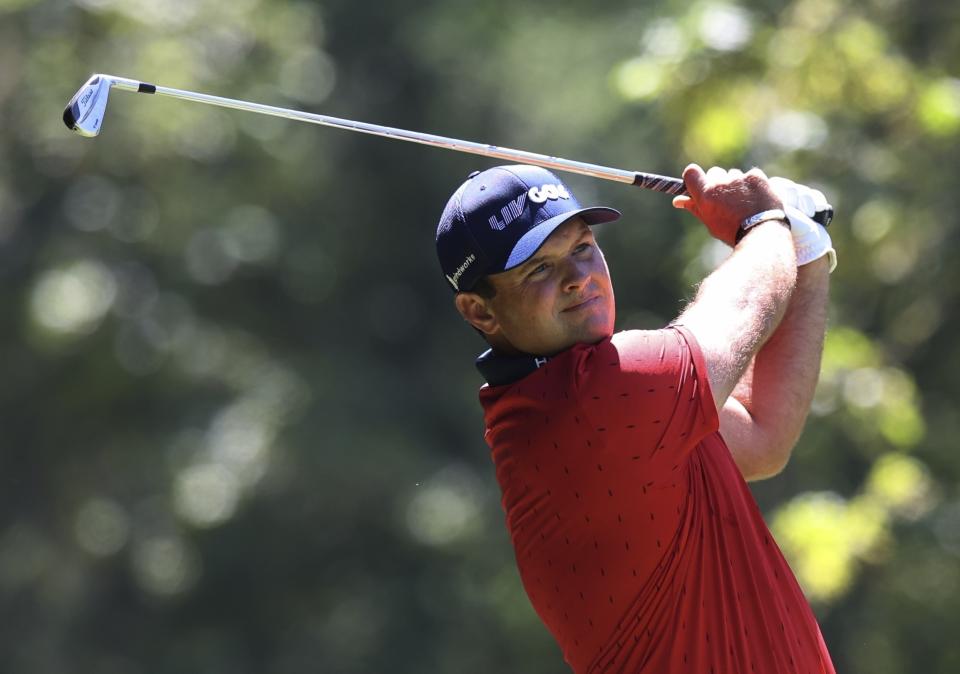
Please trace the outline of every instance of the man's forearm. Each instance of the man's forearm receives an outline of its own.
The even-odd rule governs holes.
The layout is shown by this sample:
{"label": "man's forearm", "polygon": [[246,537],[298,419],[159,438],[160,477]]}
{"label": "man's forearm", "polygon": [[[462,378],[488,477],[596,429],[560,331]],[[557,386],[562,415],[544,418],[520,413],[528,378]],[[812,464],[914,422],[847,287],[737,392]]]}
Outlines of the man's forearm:
{"label": "man's forearm", "polygon": [[732,395],[747,409],[756,425],[763,429],[771,453],[777,455],[777,463],[785,463],[803,428],[817,384],[827,320],[829,277],[826,257],[798,268],[796,285],[784,316],[774,332],[756,355],[752,367]]}
{"label": "man's forearm", "polygon": [[706,361],[711,390],[718,409],[722,408],[761,345],[768,341],[785,315],[796,281],[795,255],[789,230],[778,222],[768,222],[758,227],[744,238],[729,258],[702,283],[694,300],[676,321],[690,329],[696,338]]}

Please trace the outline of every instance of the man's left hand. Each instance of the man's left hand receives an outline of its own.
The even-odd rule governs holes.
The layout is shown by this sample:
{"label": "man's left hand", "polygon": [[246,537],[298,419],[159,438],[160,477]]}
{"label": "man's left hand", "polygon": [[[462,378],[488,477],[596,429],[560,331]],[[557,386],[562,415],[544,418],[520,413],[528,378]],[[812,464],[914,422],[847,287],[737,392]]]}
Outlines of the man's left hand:
{"label": "man's left hand", "polygon": [[775,192],[781,199],[790,224],[794,240],[798,266],[802,266],[827,255],[829,259],[829,271],[831,272],[837,267],[837,256],[826,228],[812,219],[818,214],[832,208],[821,191],[794,182],[784,178],[772,177],[769,181]]}

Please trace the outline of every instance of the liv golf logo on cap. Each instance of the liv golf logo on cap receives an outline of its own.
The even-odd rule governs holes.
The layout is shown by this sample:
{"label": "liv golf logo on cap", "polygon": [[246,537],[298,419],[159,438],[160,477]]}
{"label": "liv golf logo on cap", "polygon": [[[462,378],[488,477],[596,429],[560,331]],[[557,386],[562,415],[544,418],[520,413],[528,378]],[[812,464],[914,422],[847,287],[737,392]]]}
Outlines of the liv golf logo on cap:
{"label": "liv golf logo on cap", "polygon": [[510,201],[501,210],[502,221],[495,214],[489,218],[489,223],[492,229],[501,231],[522,214],[527,198],[533,203],[540,204],[548,200],[567,199],[572,198],[564,186],[559,184],[547,184],[539,187],[531,187],[529,191]]}

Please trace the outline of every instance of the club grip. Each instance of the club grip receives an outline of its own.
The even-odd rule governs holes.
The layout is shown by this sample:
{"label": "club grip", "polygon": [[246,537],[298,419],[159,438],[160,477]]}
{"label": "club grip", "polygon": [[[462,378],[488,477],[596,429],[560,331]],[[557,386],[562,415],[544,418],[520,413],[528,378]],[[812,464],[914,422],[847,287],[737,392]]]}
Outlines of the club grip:
{"label": "club grip", "polygon": [[[682,179],[662,175],[639,172],[635,172],[633,184],[639,187],[672,195],[684,195],[688,192]],[[813,220],[825,227],[829,227],[834,215],[833,208],[828,206],[825,210],[819,211],[813,216]]]}
{"label": "club grip", "polygon": [[673,195],[682,195],[687,193],[684,181],[678,178],[649,173],[637,172],[636,171],[633,184],[642,188],[648,189]]}

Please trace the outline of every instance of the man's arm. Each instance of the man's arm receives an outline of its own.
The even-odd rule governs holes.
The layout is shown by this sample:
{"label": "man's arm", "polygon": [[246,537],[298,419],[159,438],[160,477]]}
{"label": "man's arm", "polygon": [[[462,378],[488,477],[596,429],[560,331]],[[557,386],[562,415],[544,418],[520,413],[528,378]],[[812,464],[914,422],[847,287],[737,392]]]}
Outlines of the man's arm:
{"label": "man's arm", "polygon": [[703,281],[694,300],[676,321],[689,329],[696,338],[706,362],[707,375],[717,409],[722,411],[733,389],[741,379],[758,350],[771,336],[785,314],[797,277],[793,239],[785,223],[773,221],[756,226],[736,244],[735,237],[741,221],[756,213],[781,207],[781,203],[770,187],[765,175],[755,170],[745,175],[737,171],[728,172],[714,168],[705,174],[698,166],[691,165],[683,173],[690,196],[674,198],[674,205],[690,211],[703,222],[714,237],[735,247],[732,255]]}
{"label": "man's arm", "polygon": [[746,372],[755,355],[774,332],[784,316],[796,282],[796,270],[790,231],[778,222],[769,222],[756,227],[737,247],[732,255],[702,283],[694,300],[675,322],[685,326],[693,333],[703,354],[713,398],[718,410],[724,409],[729,397]]}
{"label": "man's arm", "polygon": [[746,480],[762,479],[776,474],[784,468],[803,428],[815,390],[819,374],[827,317],[829,278],[827,257],[823,257],[798,269],[796,286],[783,319],[771,337],[762,347],[720,412],[720,430]]}

